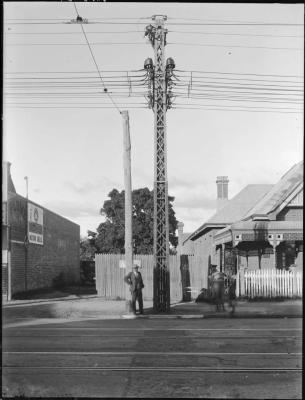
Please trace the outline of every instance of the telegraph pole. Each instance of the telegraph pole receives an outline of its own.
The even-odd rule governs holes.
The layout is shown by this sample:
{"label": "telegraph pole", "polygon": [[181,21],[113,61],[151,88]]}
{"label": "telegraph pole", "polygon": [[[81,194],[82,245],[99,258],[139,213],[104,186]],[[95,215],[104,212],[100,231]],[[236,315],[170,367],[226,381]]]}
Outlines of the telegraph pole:
{"label": "telegraph pole", "polygon": [[[123,155],[124,175],[125,197],[125,258],[126,274],[132,271],[133,256],[132,235],[132,200],[131,177],[131,147],[130,136],[129,115],[128,111],[122,111],[121,113],[123,120]],[[126,312],[129,316],[131,312],[131,294],[128,285],[125,285]]]}
{"label": "telegraph pole", "polygon": [[146,26],[145,36],[148,36],[154,50],[154,65],[150,58],[145,61],[144,67],[148,71],[149,85],[149,106],[154,110],[154,269],[153,307],[156,312],[170,312],[170,282],[169,259],[169,232],[168,207],[167,155],[166,130],[166,111],[170,107],[171,71],[175,66],[173,61],[170,57],[165,64],[164,48],[166,44],[166,37],[167,31],[164,27],[164,22],[168,17],[161,15],[157,15],[152,17],[154,24]]}

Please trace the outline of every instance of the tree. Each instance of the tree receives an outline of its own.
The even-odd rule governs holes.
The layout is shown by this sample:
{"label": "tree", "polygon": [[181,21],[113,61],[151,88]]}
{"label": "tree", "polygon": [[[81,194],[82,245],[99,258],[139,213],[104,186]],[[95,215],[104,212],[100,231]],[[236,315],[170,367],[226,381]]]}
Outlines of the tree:
{"label": "tree", "polygon": [[[95,239],[95,245],[99,252],[108,253],[124,253],[124,239],[125,233],[124,229],[125,223],[125,203],[125,191],[120,192],[114,188],[108,195],[110,199],[105,201],[100,211],[101,215],[105,216],[105,222],[101,223],[97,229],[97,235]],[[134,254],[151,254],[153,250],[153,192],[146,188],[132,190],[133,246]],[[174,201],[174,197],[168,195],[169,205],[169,235],[170,247],[176,247],[178,239],[175,235],[177,227],[177,222],[173,208],[172,202]]]}
{"label": "tree", "polygon": [[80,261],[92,261],[94,260],[94,256],[97,251],[95,244],[96,237],[97,233],[91,231],[87,231],[88,237],[81,237],[80,242]]}

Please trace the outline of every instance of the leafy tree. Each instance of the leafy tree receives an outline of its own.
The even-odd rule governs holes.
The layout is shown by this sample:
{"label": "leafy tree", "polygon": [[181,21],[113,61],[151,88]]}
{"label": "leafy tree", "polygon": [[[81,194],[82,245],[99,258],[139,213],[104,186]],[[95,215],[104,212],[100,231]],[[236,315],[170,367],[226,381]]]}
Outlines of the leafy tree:
{"label": "leafy tree", "polygon": [[[120,192],[115,188],[107,195],[110,199],[105,201],[100,211],[101,215],[105,216],[105,222],[101,223],[97,229],[97,234],[95,240],[95,246],[99,252],[108,253],[124,253],[124,239],[125,233],[124,229],[125,223],[125,191]],[[151,254],[153,251],[153,192],[146,188],[132,190],[132,213],[133,235],[133,249],[135,254]],[[174,197],[168,196],[169,204],[169,236],[170,246],[176,246],[178,238],[174,235],[177,228],[177,222],[173,208],[172,202],[174,201]]]}
{"label": "leafy tree", "polygon": [[80,240],[80,261],[92,261],[94,260],[94,256],[97,251],[97,249],[95,245],[95,241],[97,233],[91,231],[87,231],[88,237],[82,237]]}

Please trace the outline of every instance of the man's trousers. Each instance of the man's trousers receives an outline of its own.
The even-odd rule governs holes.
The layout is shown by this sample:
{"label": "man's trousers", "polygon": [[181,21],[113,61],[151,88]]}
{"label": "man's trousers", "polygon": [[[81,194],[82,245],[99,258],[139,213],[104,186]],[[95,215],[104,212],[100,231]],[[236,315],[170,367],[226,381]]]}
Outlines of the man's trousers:
{"label": "man's trousers", "polygon": [[136,290],[131,293],[132,297],[131,303],[132,309],[132,310],[135,314],[136,310],[136,301],[138,301],[139,307],[139,312],[142,313],[143,313],[143,304],[142,291],[143,290],[140,289]]}

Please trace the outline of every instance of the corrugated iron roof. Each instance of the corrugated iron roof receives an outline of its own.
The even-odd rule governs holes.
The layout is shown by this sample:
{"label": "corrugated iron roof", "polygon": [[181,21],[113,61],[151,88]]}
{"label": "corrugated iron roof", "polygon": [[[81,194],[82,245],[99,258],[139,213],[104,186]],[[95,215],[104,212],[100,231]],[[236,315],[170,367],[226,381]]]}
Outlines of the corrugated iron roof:
{"label": "corrugated iron roof", "polygon": [[185,240],[193,240],[201,235],[208,229],[213,228],[221,228],[225,226],[241,219],[249,210],[258,201],[271,189],[273,185],[269,184],[249,184],[237,194],[237,195],[227,202],[227,204],[202,225]]}
{"label": "corrugated iron roof", "polygon": [[265,196],[255,204],[253,206],[247,213],[243,218],[243,220],[249,219],[255,214],[259,214],[266,215],[270,213],[280,206],[291,193],[295,189],[303,182],[303,160],[293,166],[288,172],[283,175],[281,179],[277,182]]}

